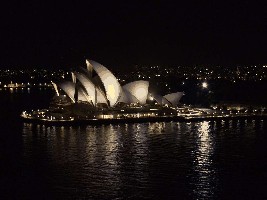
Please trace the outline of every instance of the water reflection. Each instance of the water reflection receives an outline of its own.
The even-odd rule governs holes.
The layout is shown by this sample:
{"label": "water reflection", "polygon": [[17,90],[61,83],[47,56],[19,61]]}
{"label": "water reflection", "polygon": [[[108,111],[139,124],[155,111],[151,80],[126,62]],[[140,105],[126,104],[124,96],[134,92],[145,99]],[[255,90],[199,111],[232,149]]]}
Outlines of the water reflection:
{"label": "water reflection", "polygon": [[[196,150],[191,153],[193,153],[194,163],[194,172],[195,176],[193,177],[194,181],[194,190],[193,188],[194,195],[197,199],[201,199],[214,198],[214,194],[216,187],[216,170],[213,165],[213,161],[212,158],[214,151],[214,137],[212,133],[211,128],[210,122],[206,121],[197,124],[198,129],[197,130],[196,146]],[[225,122],[222,121],[223,126]]]}
{"label": "water reflection", "polygon": [[[24,124],[23,135],[25,150],[25,157],[30,162],[35,165],[39,162],[45,163],[44,169],[43,173],[49,173],[49,181],[53,185],[60,185],[64,191],[68,188],[72,194],[73,190],[81,193],[81,196],[88,196],[94,198],[99,198],[107,196],[112,197],[118,196],[118,192],[123,188],[125,192],[137,186],[144,187],[148,176],[147,161],[147,153],[146,132],[148,127],[141,124],[135,124],[130,126],[126,125],[93,126],[83,127],[55,127],[35,126],[31,124]],[[44,153],[35,158],[37,150]],[[52,173],[46,169],[53,169]],[[34,160],[29,158],[35,157]],[[128,193],[124,195],[129,195],[129,191]],[[67,195],[68,192],[63,194]]]}
{"label": "water reflection", "polygon": [[[70,198],[91,199],[187,199],[215,199],[221,196],[221,183],[233,181],[232,176],[238,176],[241,167],[249,165],[261,171],[258,165],[253,166],[255,155],[262,155],[256,158],[265,160],[266,134],[262,134],[266,128],[266,122],[254,120],[225,120],[227,121],[201,122],[183,122],[120,124],[97,126],[63,127],[24,124],[22,132],[24,161],[26,168],[38,175],[38,181],[42,183],[40,187],[49,186],[50,196],[60,199]],[[244,161],[245,156],[251,158],[251,162]],[[254,172],[247,171],[252,177]],[[239,180],[245,178],[240,174]],[[224,191],[228,188],[224,184]],[[256,152],[251,154],[251,149]],[[229,169],[233,170],[232,174]]]}
{"label": "water reflection", "polygon": [[152,134],[161,134],[165,132],[165,123],[163,122],[158,122],[154,123],[149,123],[148,130],[149,128],[149,133]]}

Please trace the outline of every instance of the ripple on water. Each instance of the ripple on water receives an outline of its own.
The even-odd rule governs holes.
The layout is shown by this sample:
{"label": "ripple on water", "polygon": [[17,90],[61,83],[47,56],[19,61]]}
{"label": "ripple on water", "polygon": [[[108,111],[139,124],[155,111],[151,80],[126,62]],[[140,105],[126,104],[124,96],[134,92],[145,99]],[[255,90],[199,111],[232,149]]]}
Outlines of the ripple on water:
{"label": "ripple on water", "polygon": [[[234,184],[248,188],[245,184],[236,180],[246,180],[238,170],[244,170],[251,177],[256,178],[249,180],[253,183],[260,178],[247,168],[242,168],[241,164],[247,161],[248,165],[260,170],[258,174],[267,175],[266,171],[258,167],[251,162],[267,161],[261,147],[254,144],[267,145],[267,137],[263,134],[267,124],[263,121],[231,121],[213,122],[208,121],[184,123],[184,122],[125,124],[78,127],[56,127],[36,126],[29,124],[24,124],[22,131],[24,151],[23,156],[25,167],[32,170],[37,174],[42,172],[42,177],[39,181],[46,185],[52,197],[64,198],[121,199],[161,199],[166,198],[177,199],[177,197],[189,199],[210,199],[226,197],[231,197],[231,191],[230,186]],[[257,158],[250,152],[259,153]],[[242,197],[242,194],[236,194],[236,197]],[[260,190],[255,190],[257,195]],[[254,191],[251,187],[249,191]]]}

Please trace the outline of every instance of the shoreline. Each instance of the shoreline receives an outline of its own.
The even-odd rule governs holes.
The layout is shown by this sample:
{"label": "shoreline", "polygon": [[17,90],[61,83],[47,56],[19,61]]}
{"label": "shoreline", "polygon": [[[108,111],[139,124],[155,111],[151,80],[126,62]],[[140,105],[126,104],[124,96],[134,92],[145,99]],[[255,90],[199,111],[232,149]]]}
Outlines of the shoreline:
{"label": "shoreline", "polygon": [[63,126],[73,126],[73,125],[77,126],[82,125],[94,125],[109,124],[130,123],[136,123],[157,122],[172,122],[170,121],[179,122],[190,122],[211,121],[232,120],[244,120],[248,119],[255,120],[263,120],[267,119],[267,115],[242,115],[220,116],[216,116],[200,115],[198,116],[163,116],[153,117],[131,118],[124,118],[102,119],[82,119],[60,120],[50,120],[34,118],[26,118],[21,116],[22,121],[25,122],[36,124],[48,125]]}

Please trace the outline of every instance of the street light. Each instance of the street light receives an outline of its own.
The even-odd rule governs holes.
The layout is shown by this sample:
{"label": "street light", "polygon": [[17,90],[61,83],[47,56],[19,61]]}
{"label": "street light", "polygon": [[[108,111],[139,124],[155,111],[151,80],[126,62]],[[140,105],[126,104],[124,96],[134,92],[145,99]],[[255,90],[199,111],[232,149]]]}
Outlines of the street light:
{"label": "street light", "polygon": [[208,85],[207,82],[203,82],[202,84],[202,88],[205,89],[209,86]]}

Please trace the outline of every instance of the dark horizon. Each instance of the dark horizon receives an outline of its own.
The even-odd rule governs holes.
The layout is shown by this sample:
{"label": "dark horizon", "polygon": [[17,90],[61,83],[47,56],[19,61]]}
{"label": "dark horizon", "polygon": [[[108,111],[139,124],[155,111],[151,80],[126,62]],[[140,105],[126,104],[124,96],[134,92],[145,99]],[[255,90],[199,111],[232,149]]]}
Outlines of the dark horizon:
{"label": "dark horizon", "polygon": [[52,4],[28,2],[19,3],[5,2],[1,15],[1,25],[0,68],[11,67],[70,67],[84,64],[86,58],[98,61],[107,66],[123,69],[136,65],[216,65],[229,66],[234,65],[267,64],[267,41],[266,37],[267,33],[266,6],[245,1],[236,2],[229,4],[223,2],[187,3],[163,3],[159,4],[146,2],[127,3],[123,2],[103,2],[91,1],[85,4],[68,2]]}

